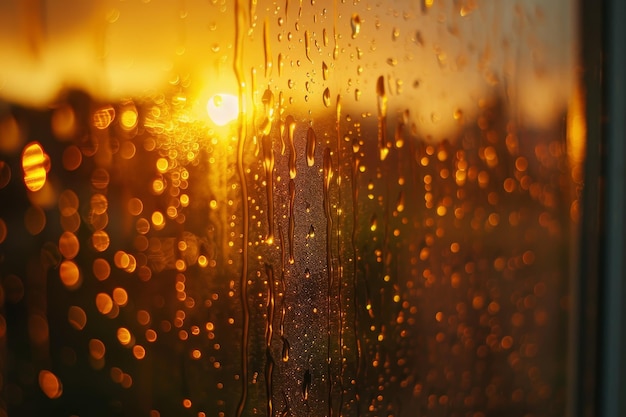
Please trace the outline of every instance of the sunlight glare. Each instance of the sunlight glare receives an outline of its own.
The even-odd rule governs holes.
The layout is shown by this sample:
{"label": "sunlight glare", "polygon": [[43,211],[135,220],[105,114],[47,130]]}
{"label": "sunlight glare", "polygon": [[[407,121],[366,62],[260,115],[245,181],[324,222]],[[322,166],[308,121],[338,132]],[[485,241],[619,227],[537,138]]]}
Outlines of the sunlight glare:
{"label": "sunlight glare", "polygon": [[216,125],[223,126],[237,119],[239,112],[238,98],[236,96],[229,94],[215,94],[207,101],[207,111],[210,118]]}

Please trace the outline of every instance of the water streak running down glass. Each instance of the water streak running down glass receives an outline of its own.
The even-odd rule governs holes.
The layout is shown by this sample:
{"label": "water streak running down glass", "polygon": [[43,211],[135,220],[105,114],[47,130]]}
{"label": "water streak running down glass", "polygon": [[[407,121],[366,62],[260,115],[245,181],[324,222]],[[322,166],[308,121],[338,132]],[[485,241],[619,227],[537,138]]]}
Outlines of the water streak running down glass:
{"label": "water streak running down glass", "polygon": [[74,8],[34,1],[0,2],[0,82],[0,415],[151,416],[561,416],[567,408],[571,266],[577,239],[585,129],[582,104],[577,85],[572,3],[568,0],[554,2],[430,1],[364,3],[281,1],[73,2]]}

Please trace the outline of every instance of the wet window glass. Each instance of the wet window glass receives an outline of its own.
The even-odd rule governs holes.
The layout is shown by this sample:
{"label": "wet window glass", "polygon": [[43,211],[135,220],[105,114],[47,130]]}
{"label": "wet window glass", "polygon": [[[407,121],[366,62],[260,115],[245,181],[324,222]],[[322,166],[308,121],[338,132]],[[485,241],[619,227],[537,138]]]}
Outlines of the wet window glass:
{"label": "wet window glass", "polygon": [[570,390],[572,286],[577,251],[585,152],[585,116],[578,76],[575,6],[570,0],[504,2],[471,0],[367,1],[103,1],[58,3],[8,1],[0,2],[0,248],[0,415],[133,416],[558,416],[565,414]]}

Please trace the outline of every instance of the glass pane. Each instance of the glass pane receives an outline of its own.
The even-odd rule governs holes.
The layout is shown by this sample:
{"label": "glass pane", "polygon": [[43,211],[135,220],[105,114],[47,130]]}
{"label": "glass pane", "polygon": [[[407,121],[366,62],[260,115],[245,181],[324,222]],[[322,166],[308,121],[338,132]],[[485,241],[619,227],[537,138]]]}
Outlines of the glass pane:
{"label": "glass pane", "polygon": [[568,381],[571,264],[576,253],[585,129],[582,102],[577,88],[572,1],[491,2],[487,1],[295,2],[247,2],[72,2],[68,4],[9,1],[0,3],[0,86],[0,326],[2,415],[181,416],[551,416],[565,413]]}

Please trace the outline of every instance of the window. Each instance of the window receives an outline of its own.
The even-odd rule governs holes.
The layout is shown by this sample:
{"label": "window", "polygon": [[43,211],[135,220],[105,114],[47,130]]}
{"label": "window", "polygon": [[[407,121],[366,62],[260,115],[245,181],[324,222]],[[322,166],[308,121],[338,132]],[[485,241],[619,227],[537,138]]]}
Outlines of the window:
{"label": "window", "polygon": [[7,0],[0,8],[0,126],[0,365],[1,415],[284,416],[505,416],[620,415],[623,367],[621,318],[623,223],[623,88],[624,53],[617,46],[623,7],[612,1],[600,8],[567,0],[507,2],[426,0],[379,2],[118,2],[103,0],[59,5]]}

